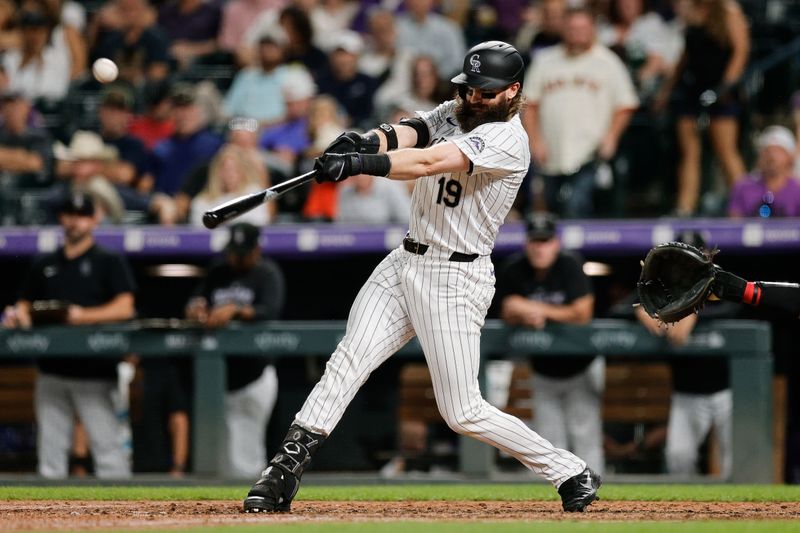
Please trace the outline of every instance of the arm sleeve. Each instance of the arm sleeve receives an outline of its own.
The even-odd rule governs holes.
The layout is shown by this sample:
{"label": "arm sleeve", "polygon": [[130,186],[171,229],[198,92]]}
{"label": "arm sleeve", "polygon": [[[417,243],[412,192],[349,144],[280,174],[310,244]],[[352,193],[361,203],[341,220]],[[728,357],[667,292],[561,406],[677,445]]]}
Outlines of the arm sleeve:
{"label": "arm sleeve", "polygon": [[279,318],[283,311],[285,300],[285,282],[283,274],[277,265],[273,262],[265,259],[263,263],[263,278],[258,290],[253,306],[255,311],[255,320],[270,320]]}
{"label": "arm sleeve", "polygon": [[429,147],[434,138],[434,133],[444,124],[448,117],[452,116],[456,105],[455,100],[449,100],[439,105],[432,110],[425,112],[419,112],[414,115],[423,120],[428,127],[430,134]]}
{"label": "arm sleeve", "polygon": [[533,104],[538,103],[542,95],[542,77],[541,60],[538,55],[526,72],[523,89],[523,93],[528,102]]}
{"label": "arm sleeve", "polygon": [[114,254],[110,256],[108,273],[110,298],[114,298],[120,294],[129,292],[133,293],[136,292],[136,285],[129,265],[127,261],[123,256]]}
{"label": "arm sleeve", "polygon": [[758,305],[763,306],[770,307],[791,313],[796,318],[800,318],[800,285],[793,283],[756,282],[763,292]]}
{"label": "arm sleeve", "polygon": [[526,146],[522,145],[522,138],[514,133],[512,124],[505,122],[481,124],[471,132],[454,137],[451,140],[469,159],[473,163],[472,174],[483,174],[495,178],[502,178],[515,173],[526,172],[527,168]]}
{"label": "arm sleeve", "polygon": [[584,296],[593,294],[591,282],[583,271],[582,262],[578,259],[570,255],[564,255],[561,267],[565,270],[567,281],[567,294],[570,303]]}

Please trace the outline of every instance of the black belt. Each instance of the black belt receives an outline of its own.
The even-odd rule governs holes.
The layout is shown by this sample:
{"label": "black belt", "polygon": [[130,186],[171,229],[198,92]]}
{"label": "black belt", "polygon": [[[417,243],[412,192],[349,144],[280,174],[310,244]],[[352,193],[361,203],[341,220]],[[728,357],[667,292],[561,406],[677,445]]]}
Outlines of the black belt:
{"label": "black belt", "polygon": [[[429,245],[420,243],[410,238],[406,237],[403,241],[403,246],[406,251],[418,255],[424,255],[429,248]],[[466,254],[458,252],[454,252],[449,256],[449,261],[458,262],[472,262],[478,258],[480,254]]]}

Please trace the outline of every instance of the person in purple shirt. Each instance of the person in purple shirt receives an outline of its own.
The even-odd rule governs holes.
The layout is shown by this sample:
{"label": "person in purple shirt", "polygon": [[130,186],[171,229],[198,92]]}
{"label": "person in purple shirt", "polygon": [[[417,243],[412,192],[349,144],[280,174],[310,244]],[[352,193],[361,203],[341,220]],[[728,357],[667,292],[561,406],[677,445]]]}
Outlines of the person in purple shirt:
{"label": "person in purple shirt", "polygon": [[217,50],[217,37],[219,33],[221,20],[221,11],[218,2],[207,2],[203,0],[170,0],[160,8],[158,18],[158,24],[165,32],[170,42],[169,52],[176,60],[182,70],[187,66],[197,57],[213,53]]}
{"label": "person in purple shirt", "polygon": [[729,197],[728,215],[735,218],[746,217],[800,217],[800,183],[793,173],[796,146],[794,136],[787,128],[780,126],[770,126],[763,131],[757,141],[759,156],[756,170],[735,184]]}
{"label": "person in purple shirt", "polygon": [[202,109],[198,106],[194,87],[187,84],[179,84],[175,88],[171,97],[175,127],[174,133],[154,147],[151,160],[152,172],[155,179],[155,191],[173,195],[193,168],[210,160],[223,143],[222,138],[208,130]]}

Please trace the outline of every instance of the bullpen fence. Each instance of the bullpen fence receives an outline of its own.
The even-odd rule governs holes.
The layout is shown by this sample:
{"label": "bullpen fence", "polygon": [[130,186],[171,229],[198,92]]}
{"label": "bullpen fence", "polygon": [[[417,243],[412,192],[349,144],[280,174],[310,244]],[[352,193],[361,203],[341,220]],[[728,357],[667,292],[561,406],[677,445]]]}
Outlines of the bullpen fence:
{"label": "bullpen fence", "polygon": [[[133,323],[102,327],[40,327],[29,330],[0,330],[0,364],[4,358],[78,356],[117,357],[134,353],[144,357],[190,356],[194,358],[194,395],[193,454],[196,474],[219,475],[223,474],[225,368],[224,355],[245,355],[295,358],[330,354],[344,334],[344,322],[275,322],[266,325],[238,324],[216,331],[185,329],[145,329]],[[649,335],[643,328],[624,320],[597,320],[587,326],[550,325],[542,330],[508,328],[502,322],[489,320],[483,329],[480,355],[484,360],[535,355],[578,356],[595,355],[655,358],[697,356],[720,356],[729,358],[733,399],[733,472],[729,481],[736,483],[770,483],[773,475],[772,440],[772,366],[770,326],[764,322],[723,320],[711,321],[697,327],[684,347],[672,347],[662,338]],[[463,436],[460,440],[460,469],[465,474],[485,476],[493,471],[494,451],[487,445]],[[398,353],[399,357],[422,358],[422,350],[415,338]]]}

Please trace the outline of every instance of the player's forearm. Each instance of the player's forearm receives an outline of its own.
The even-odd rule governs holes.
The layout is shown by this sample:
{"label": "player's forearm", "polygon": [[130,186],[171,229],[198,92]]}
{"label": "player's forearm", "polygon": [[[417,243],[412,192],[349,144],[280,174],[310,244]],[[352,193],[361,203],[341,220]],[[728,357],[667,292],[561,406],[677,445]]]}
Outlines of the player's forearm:
{"label": "player's forearm", "polygon": [[788,312],[796,317],[800,317],[800,284],[794,283],[770,282],[759,281],[753,282],[745,280],[731,273],[721,270],[716,273],[713,291],[718,298],[739,303],[744,303],[752,306],[769,307]]}
{"label": "player's forearm", "polygon": [[575,303],[563,305],[543,304],[546,316],[549,321],[557,322],[566,324],[581,325],[588,324],[592,318],[592,305],[587,306],[582,302],[575,302]]}
{"label": "player's forearm", "polygon": [[458,148],[453,142],[445,142],[423,149],[410,148],[389,152],[387,156],[390,162],[390,171],[387,177],[397,180],[412,180],[421,177],[444,173],[469,171],[470,165],[469,159]]}
{"label": "player's forearm", "polygon": [[91,307],[84,307],[76,324],[85,324],[85,325],[117,322],[132,319],[135,313],[133,296],[128,293],[117,296],[108,303],[103,305]]}
{"label": "player's forearm", "polygon": [[[418,136],[416,130],[409,126],[397,124],[393,124],[392,127],[396,136],[397,148],[395,149],[411,148],[416,146],[418,140]],[[387,133],[379,127],[372,130],[376,133],[380,141],[378,152],[380,153],[384,153],[388,151],[388,140]]]}

